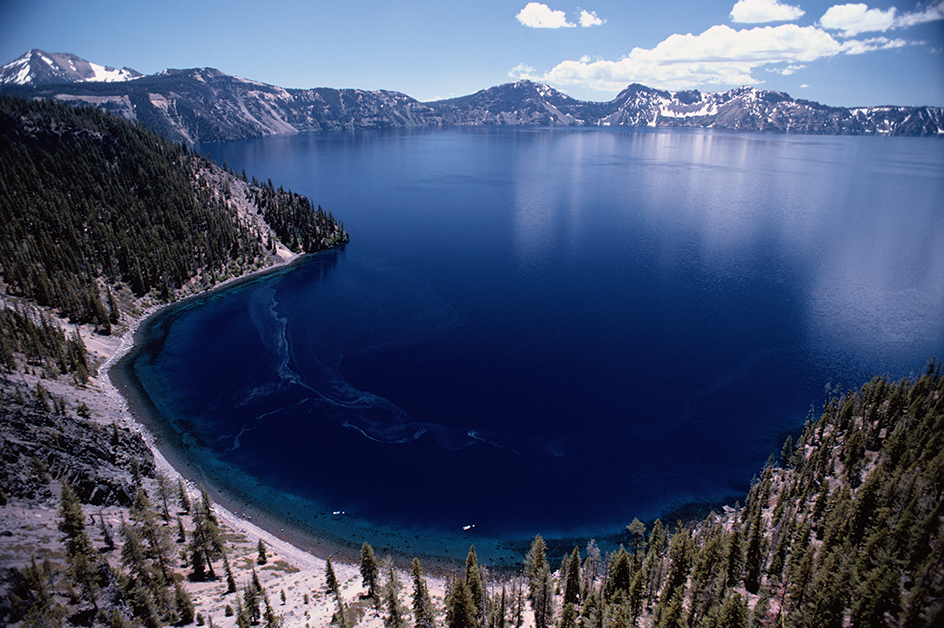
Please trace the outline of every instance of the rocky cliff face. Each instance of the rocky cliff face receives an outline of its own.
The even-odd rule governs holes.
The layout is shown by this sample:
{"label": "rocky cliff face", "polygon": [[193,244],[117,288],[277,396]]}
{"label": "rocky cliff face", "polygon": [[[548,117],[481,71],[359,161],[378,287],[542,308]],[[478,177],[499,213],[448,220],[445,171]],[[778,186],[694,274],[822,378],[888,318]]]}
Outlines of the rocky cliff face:
{"label": "rocky cliff face", "polygon": [[[95,82],[64,75],[51,81],[0,84],[4,91],[29,97],[48,97],[75,105],[92,105],[141,122],[176,140],[188,142],[222,141],[309,131],[372,129],[409,126],[484,125],[692,127],[792,133],[944,136],[944,109],[937,107],[901,107],[841,108],[793,98],[784,93],[745,87],[714,93],[694,91],[668,92],[633,83],[610,102],[578,101],[546,85],[522,81],[489,88],[460,98],[424,103],[398,92],[324,88],[286,89],[227,75],[212,68],[170,70],[124,82]],[[0,68],[0,77],[15,74],[16,62]]]}
{"label": "rocky cliff face", "polygon": [[41,382],[29,388],[5,376],[0,376],[0,474],[3,478],[2,491],[5,496],[43,503],[54,503],[57,497],[50,484],[51,480],[68,481],[83,503],[95,505],[129,505],[136,491],[134,467],[140,476],[153,476],[155,470],[153,456],[141,435],[113,425],[109,427],[80,415],[85,413],[91,416],[86,406],[73,406],[63,398],[46,391]]}

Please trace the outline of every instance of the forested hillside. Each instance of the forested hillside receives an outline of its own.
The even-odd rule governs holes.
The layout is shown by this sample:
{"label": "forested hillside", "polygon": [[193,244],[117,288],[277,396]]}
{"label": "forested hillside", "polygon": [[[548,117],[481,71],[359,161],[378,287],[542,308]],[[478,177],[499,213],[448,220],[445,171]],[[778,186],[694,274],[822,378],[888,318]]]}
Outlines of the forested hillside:
{"label": "forested hillside", "polygon": [[313,207],[306,197],[234,176],[184,147],[117,117],[89,107],[74,108],[52,102],[0,97],[0,222],[0,275],[4,284],[2,292],[26,300],[15,313],[3,315],[4,359],[8,358],[14,342],[21,351],[31,350],[16,339],[24,335],[31,322],[42,327],[41,317],[30,309],[29,303],[46,308],[72,323],[93,324],[99,333],[108,334],[121,316],[117,296],[123,290],[133,298],[149,294],[159,301],[168,301],[188,286],[191,292],[207,288],[219,280],[272,264],[276,238],[294,252],[315,252],[346,241],[348,236],[329,212]]}

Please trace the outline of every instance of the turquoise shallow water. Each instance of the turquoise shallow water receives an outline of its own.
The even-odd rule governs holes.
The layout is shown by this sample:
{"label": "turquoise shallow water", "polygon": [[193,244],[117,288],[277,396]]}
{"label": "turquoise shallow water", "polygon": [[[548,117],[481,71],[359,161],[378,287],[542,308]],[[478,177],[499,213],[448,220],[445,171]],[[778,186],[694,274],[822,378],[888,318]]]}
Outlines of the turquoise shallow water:
{"label": "turquoise shallow water", "polygon": [[905,377],[944,349],[944,156],[940,142],[911,138],[803,137],[708,132],[462,129],[281,137],[204,147],[220,162],[307,195],[342,219],[353,240],[344,250],[303,259],[292,267],[165,314],[145,329],[140,349],[126,364],[159,411],[157,420],[204,473],[255,502],[269,501],[315,531],[353,543],[389,533],[391,544],[410,539],[429,554],[446,553],[446,546],[547,536],[615,536],[632,518],[651,519],[690,504],[740,499],[765,460],[824,400],[827,386],[855,387],[878,372]]}

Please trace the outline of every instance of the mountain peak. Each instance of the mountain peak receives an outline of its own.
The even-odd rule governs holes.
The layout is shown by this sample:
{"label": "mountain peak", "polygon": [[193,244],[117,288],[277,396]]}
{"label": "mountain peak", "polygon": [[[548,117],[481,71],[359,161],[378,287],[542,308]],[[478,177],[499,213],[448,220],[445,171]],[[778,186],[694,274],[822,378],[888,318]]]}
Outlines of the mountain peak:
{"label": "mountain peak", "polygon": [[113,82],[126,81],[143,75],[129,68],[117,69],[92,63],[70,53],[50,53],[34,48],[11,62],[0,67],[0,84],[33,85],[45,85],[63,83],[98,82]]}
{"label": "mountain peak", "polygon": [[370,129],[404,126],[483,125],[688,127],[790,133],[919,135],[944,137],[944,109],[937,107],[892,107],[847,109],[791,98],[787,93],[744,86],[721,92],[669,91],[632,83],[609,102],[579,101],[546,84],[523,80],[498,85],[461,97],[423,103],[397,91],[323,88],[288,89],[227,75],[214,68],[169,69],[143,79],[116,85],[102,85],[101,81],[137,77],[138,73],[96,66],[73,55],[32,50],[0,69],[0,90],[51,98],[74,104],[97,106],[145,123],[176,140],[189,142],[220,141],[303,131]]}

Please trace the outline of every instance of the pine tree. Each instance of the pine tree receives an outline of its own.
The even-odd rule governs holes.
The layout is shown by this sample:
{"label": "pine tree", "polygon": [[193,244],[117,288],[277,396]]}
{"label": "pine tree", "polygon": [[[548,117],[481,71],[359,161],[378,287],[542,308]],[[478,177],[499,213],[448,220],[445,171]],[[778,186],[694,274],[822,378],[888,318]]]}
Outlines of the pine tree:
{"label": "pine tree", "polygon": [[251,624],[250,616],[246,609],[243,605],[241,599],[237,597],[236,621],[238,628],[250,628]]}
{"label": "pine tree", "polygon": [[156,563],[165,582],[169,581],[169,566],[173,549],[168,531],[165,527],[158,524],[156,516],[152,509],[146,492],[142,489],[135,495],[130,512],[132,519],[136,521],[143,537],[147,542],[150,555]]}
{"label": "pine tree", "polygon": [[780,463],[782,467],[787,467],[790,463],[792,459],[793,445],[792,436],[788,435],[785,440],[781,450]]}
{"label": "pine tree", "polygon": [[581,560],[578,547],[575,546],[570,556],[567,566],[565,584],[563,594],[563,604],[578,604],[580,597],[580,588],[581,584],[580,571]]}
{"label": "pine tree", "polygon": [[213,524],[216,528],[220,524],[213,510],[213,503],[205,486],[201,484],[200,488],[201,498],[200,510],[205,518]]}
{"label": "pine tree", "polygon": [[[853,626],[871,626],[896,625],[895,619],[900,611],[901,607],[901,592],[900,575],[893,565],[886,563],[874,569],[865,576],[856,591],[855,601],[852,607],[851,617]],[[886,614],[891,618],[892,622],[885,622]]]}
{"label": "pine tree", "polygon": [[132,587],[128,600],[133,612],[135,618],[140,619],[143,624],[146,628],[159,628],[162,623],[151,589],[138,581],[134,581]]}
{"label": "pine tree", "polygon": [[808,622],[823,628],[842,628],[849,591],[849,562],[854,553],[849,546],[839,546],[819,560],[810,585],[810,593],[806,598],[803,610]]}
{"label": "pine tree", "polygon": [[711,607],[717,603],[718,592],[716,584],[718,579],[717,575],[723,563],[723,529],[719,526],[710,533],[695,557],[690,584],[690,600],[689,625],[697,625],[698,621],[705,617]]}
{"label": "pine tree", "polygon": [[265,545],[262,539],[260,538],[257,545],[257,562],[260,566],[266,564],[267,560],[266,550]]}
{"label": "pine tree", "polygon": [[147,560],[147,556],[141,531],[136,527],[127,523],[122,514],[120,531],[123,539],[121,551],[121,561],[123,566],[129,570],[130,575],[140,583],[145,584],[151,581],[152,574]]}
{"label": "pine tree", "polygon": [[446,600],[446,628],[478,628],[479,624],[476,619],[476,608],[464,578],[458,578],[452,584]]}
{"label": "pine tree", "polygon": [[219,532],[218,523],[212,508],[212,503],[205,488],[201,487],[202,502],[193,510],[192,517],[194,525],[189,547],[191,554],[194,571],[194,578],[199,580],[197,567],[201,566],[207,570],[210,579],[216,579],[215,572],[213,568],[212,561],[222,556],[224,551],[223,539]]}
{"label": "pine tree", "polygon": [[251,578],[250,582],[253,587],[259,596],[264,593],[264,589],[259,578],[254,566],[251,569]]}
{"label": "pine tree", "polygon": [[251,624],[256,624],[261,616],[260,607],[260,595],[257,589],[251,582],[247,582],[243,591],[243,604]]}
{"label": "pine tree", "polygon": [[329,591],[335,595],[340,603],[340,587],[329,556],[326,560],[326,585]]}
{"label": "pine tree", "polygon": [[611,555],[608,576],[604,590],[605,598],[609,599],[618,592],[627,593],[630,587],[632,576],[632,562],[630,557],[623,546],[621,545],[618,551]]}
{"label": "pine tree", "polygon": [[535,624],[537,628],[544,628],[551,625],[553,621],[553,602],[554,588],[549,568],[546,561],[536,574],[535,591],[532,606],[535,618]]}
{"label": "pine tree", "polygon": [[541,535],[536,535],[525,558],[526,574],[529,584],[530,599],[534,613],[536,628],[545,628],[551,624],[553,609],[553,585],[551,581],[550,569],[546,557],[546,545]]}
{"label": "pine tree", "polygon": [[683,628],[684,624],[683,617],[683,595],[681,586],[674,589],[671,597],[667,602],[661,615],[657,623],[658,628]]}
{"label": "pine tree", "polygon": [[639,553],[645,549],[645,543],[646,527],[639,519],[634,517],[633,521],[628,525],[626,527],[630,534],[632,539],[634,557],[639,555]]}
{"label": "pine tree", "polygon": [[22,602],[27,605],[25,618],[23,622],[23,626],[61,626],[63,617],[66,613],[66,609],[55,601],[54,592],[54,582],[51,575],[52,569],[48,559],[44,560],[42,568],[36,564],[35,556],[31,556],[29,565],[20,572],[22,579],[31,595],[26,595],[22,600],[18,594],[23,594],[22,590],[15,592],[11,591],[7,601],[14,609]]}
{"label": "pine tree", "polygon": [[743,554],[744,550],[740,528],[735,522],[725,544],[725,562],[724,566],[725,582],[728,587],[734,587],[740,578],[743,567]]}
{"label": "pine tree", "polygon": [[760,578],[763,567],[763,555],[762,546],[764,538],[764,531],[760,506],[754,508],[755,512],[752,520],[745,559],[745,571],[744,582],[745,588],[749,593],[756,594],[760,587]]}
{"label": "pine tree", "polygon": [[625,592],[618,591],[605,606],[602,621],[602,625],[606,628],[633,628],[626,600]]}
{"label": "pine tree", "polygon": [[194,605],[189,595],[179,582],[174,581],[175,593],[175,604],[177,611],[178,624],[188,624],[193,622],[195,611]]}
{"label": "pine tree", "polygon": [[203,549],[191,545],[190,550],[191,579],[198,582],[203,582],[206,578],[206,566]]}
{"label": "pine tree", "polygon": [[69,572],[73,582],[80,586],[86,598],[92,603],[94,608],[98,609],[96,593],[98,586],[96,574],[97,570],[97,557],[85,530],[84,524],[85,518],[77,495],[68,483],[63,481],[61,487],[61,493],[58,528],[65,536],[66,557],[69,564]]}
{"label": "pine tree", "polygon": [[632,624],[635,626],[642,612],[644,600],[644,593],[645,583],[648,577],[644,569],[639,569],[634,576],[631,583],[629,593],[627,597],[627,604]]}
{"label": "pine tree", "polygon": [[720,612],[717,628],[748,628],[748,606],[746,601],[738,593],[734,593],[725,600]]}
{"label": "pine tree", "polygon": [[161,514],[164,521],[169,523],[170,519],[170,515],[168,501],[170,493],[170,486],[168,478],[162,472],[158,471],[156,474],[156,479],[158,483],[158,493],[161,500],[162,509]]}
{"label": "pine tree", "polygon": [[85,520],[78,497],[75,492],[67,482],[63,481],[61,487],[61,494],[60,507],[58,513],[60,519],[58,523],[58,529],[66,535],[67,548],[67,554],[72,554],[86,549],[85,542],[89,540],[85,534],[84,524]]}
{"label": "pine tree", "polygon": [[538,586],[541,572],[549,570],[546,557],[546,544],[539,533],[534,539],[529,550],[524,559],[525,567],[525,575],[528,579],[529,587],[529,598],[533,600],[536,587]]}
{"label": "pine tree", "polygon": [[564,604],[557,626],[557,628],[576,628],[577,624],[577,614],[575,606],[571,601]]}
{"label": "pine tree", "polygon": [[603,622],[603,608],[599,589],[596,587],[591,587],[586,593],[582,606],[578,626],[581,628],[602,628]]}
{"label": "pine tree", "polygon": [[486,604],[486,591],[483,581],[481,569],[477,560],[477,556],[474,545],[471,545],[467,555],[465,571],[465,579],[469,594],[476,608],[476,618],[479,623],[483,622],[485,616]]}
{"label": "pine tree", "polygon": [[377,599],[376,589],[379,566],[373,549],[368,542],[364,542],[361,548],[360,572],[362,577],[362,581],[367,590],[367,596],[374,599]]}
{"label": "pine tree", "polygon": [[681,591],[684,597],[684,587],[691,566],[694,543],[688,530],[684,528],[674,534],[670,543],[669,556],[669,568],[660,597],[660,602],[655,611],[655,617],[659,618],[667,603],[671,603],[676,591]]}
{"label": "pine tree", "polygon": [[583,571],[584,582],[581,589],[584,590],[592,588],[600,575],[600,571],[602,564],[602,557],[601,552],[595,540],[591,539],[587,542],[586,550],[587,556],[584,562]]}
{"label": "pine tree", "polygon": [[233,573],[229,563],[227,555],[225,551],[223,553],[223,558],[224,568],[226,576],[227,588],[226,593],[232,593],[237,591],[237,587]]}
{"label": "pine tree", "polygon": [[188,493],[182,479],[178,478],[178,502],[180,510],[186,513],[190,513],[191,508],[191,504]]}
{"label": "pine tree", "polygon": [[400,602],[399,595],[401,586],[398,578],[391,564],[387,569],[386,580],[383,587],[383,603],[386,609],[386,614],[384,618],[384,628],[407,628],[409,624],[406,618],[406,610]]}
{"label": "pine tree", "polygon": [[414,558],[411,564],[411,574],[413,581],[412,605],[414,624],[414,628],[435,628],[434,609],[431,600],[418,558]]}

